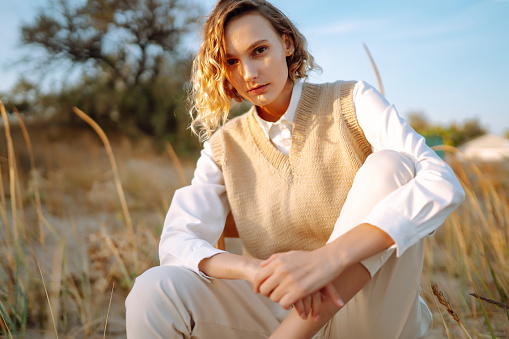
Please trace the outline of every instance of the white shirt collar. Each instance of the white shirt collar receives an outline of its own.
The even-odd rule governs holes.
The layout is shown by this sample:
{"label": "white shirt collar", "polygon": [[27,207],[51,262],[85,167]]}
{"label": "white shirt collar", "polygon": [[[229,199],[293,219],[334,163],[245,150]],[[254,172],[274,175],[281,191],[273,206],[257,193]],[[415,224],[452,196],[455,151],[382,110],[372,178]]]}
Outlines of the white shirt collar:
{"label": "white shirt collar", "polygon": [[290,103],[287,111],[283,114],[279,120],[275,122],[271,122],[261,119],[258,114],[255,114],[255,118],[264,132],[264,133],[270,140],[269,133],[270,129],[274,124],[278,124],[282,123],[287,124],[291,127],[292,126],[298,104],[300,100],[302,92],[302,85],[303,87],[302,81],[299,80],[294,84],[291,97]]}

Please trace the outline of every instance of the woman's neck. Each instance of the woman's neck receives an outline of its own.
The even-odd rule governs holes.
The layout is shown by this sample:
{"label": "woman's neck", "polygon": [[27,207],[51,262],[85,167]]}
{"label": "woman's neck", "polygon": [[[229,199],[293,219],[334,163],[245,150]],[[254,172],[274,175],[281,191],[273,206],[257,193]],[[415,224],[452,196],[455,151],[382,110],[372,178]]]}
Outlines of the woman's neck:
{"label": "woman's neck", "polygon": [[286,112],[290,104],[294,83],[289,77],[288,80],[278,98],[274,102],[269,105],[265,106],[258,106],[256,107],[259,117],[267,121],[271,122],[275,122],[279,120]]}

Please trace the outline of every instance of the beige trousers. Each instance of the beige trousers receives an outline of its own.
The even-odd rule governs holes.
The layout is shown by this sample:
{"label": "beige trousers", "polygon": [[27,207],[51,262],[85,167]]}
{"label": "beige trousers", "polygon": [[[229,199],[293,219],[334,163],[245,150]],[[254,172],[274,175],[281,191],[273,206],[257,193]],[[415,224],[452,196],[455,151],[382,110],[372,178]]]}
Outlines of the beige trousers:
{"label": "beige trousers", "polygon": [[[126,322],[128,338],[187,338],[234,339],[267,338],[277,327],[289,312],[267,298],[254,292],[251,283],[241,280],[228,280],[214,279],[210,284],[188,269],[174,266],[158,266],[150,269],[137,278],[135,284],[126,301]],[[419,295],[419,289],[423,258],[423,239],[397,258],[392,248],[362,262],[373,276],[361,291],[326,324],[313,338],[370,339],[418,338],[424,335],[431,326],[431,314]],[[358,172],[330,239],[332,241],[358,224],[380,200],[412,179],[416,173],[413,162],[404,155],[389,149],[371,154]]]}

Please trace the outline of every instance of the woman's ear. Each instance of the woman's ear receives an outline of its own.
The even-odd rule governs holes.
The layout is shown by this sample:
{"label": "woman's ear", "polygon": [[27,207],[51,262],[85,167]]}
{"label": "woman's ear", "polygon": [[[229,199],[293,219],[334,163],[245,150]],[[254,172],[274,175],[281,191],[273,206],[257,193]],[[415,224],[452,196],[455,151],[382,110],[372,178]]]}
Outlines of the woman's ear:
{"label": "woman's ear", "polygon": [[287,57],[293,55],[295,49],[294,44],[294,42],[292,38],[285,34],[282,35],[283,42],[285,49],[285,56]]}

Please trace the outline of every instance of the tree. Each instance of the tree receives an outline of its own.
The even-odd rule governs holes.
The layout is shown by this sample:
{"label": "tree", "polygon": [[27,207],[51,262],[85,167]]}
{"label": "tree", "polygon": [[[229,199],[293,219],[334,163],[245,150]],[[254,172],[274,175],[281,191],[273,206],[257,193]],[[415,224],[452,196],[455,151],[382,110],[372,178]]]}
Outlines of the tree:
{"label": "tree", "polygon": [[458,146],[468,140],[486,133],[486,129],[481,125],[478,119],[469,119],[464,121],[462,125],[452,123],[449,125],[442,125],[432,124],[422,112],[412,112],[407,115],[407,122],[420,134],[426,138],[428,145],[433,146],[439,144],[444,144],[454,146]]}
{"label": "tree", "polygon": [[423,132],[424,131],[429,128],[431,124],[430,123],[427,118],[423,112],[411,112],[407,114],[407,122],[419,133]]}
{"label": "tree", "polygon": [[[46,57],[41,63],[61,67],[62,61],[66,61],[82,70],[82,75],[79,81],[71,85],[60,88],[58,93],[53,93],[54,104],[60,103],[71,117],[69,106],[79,105],[102,124],[110,125],[130,122],[140,131],[155,135],[160,128],[161,119],[153,119],[152,115],[166,115],[166,121],[162,126],[169,126],[175,129],[175,109],[183,104],[185,95],[183,87],[188,76],[190,64],[186,48],[181,48],[183,38],[191,31],[201,12],[201,7],[188,0],[88,0],[79,2],[75,1],[56,0],[50,10],[41,10],[33,23],[22,27],[22,42],[29,46],[38,46],[46,52]],[[172,93],[162,93],[156,86],[174,90]],[[100,103],[94,102],[99,98],[108,101]]]}
{"label": "tree", "polygon": [[72,6],[69,1],[59,0],[51,11],[41,10],[34,24],[22,26],[22,42],[28,45],[35,45],[43,47],[49,56],[45,62],[55,63],[64,58],[76,64],[90,63],[96,65],[109,74],[112,83],[130,88],[134,87],[142,81],[155,82],[166,62],[178,60],[183,55],[177,51],[183,36],[190,31],[199,14],[199,7],[183,0],[88,0],[80,5]]}

